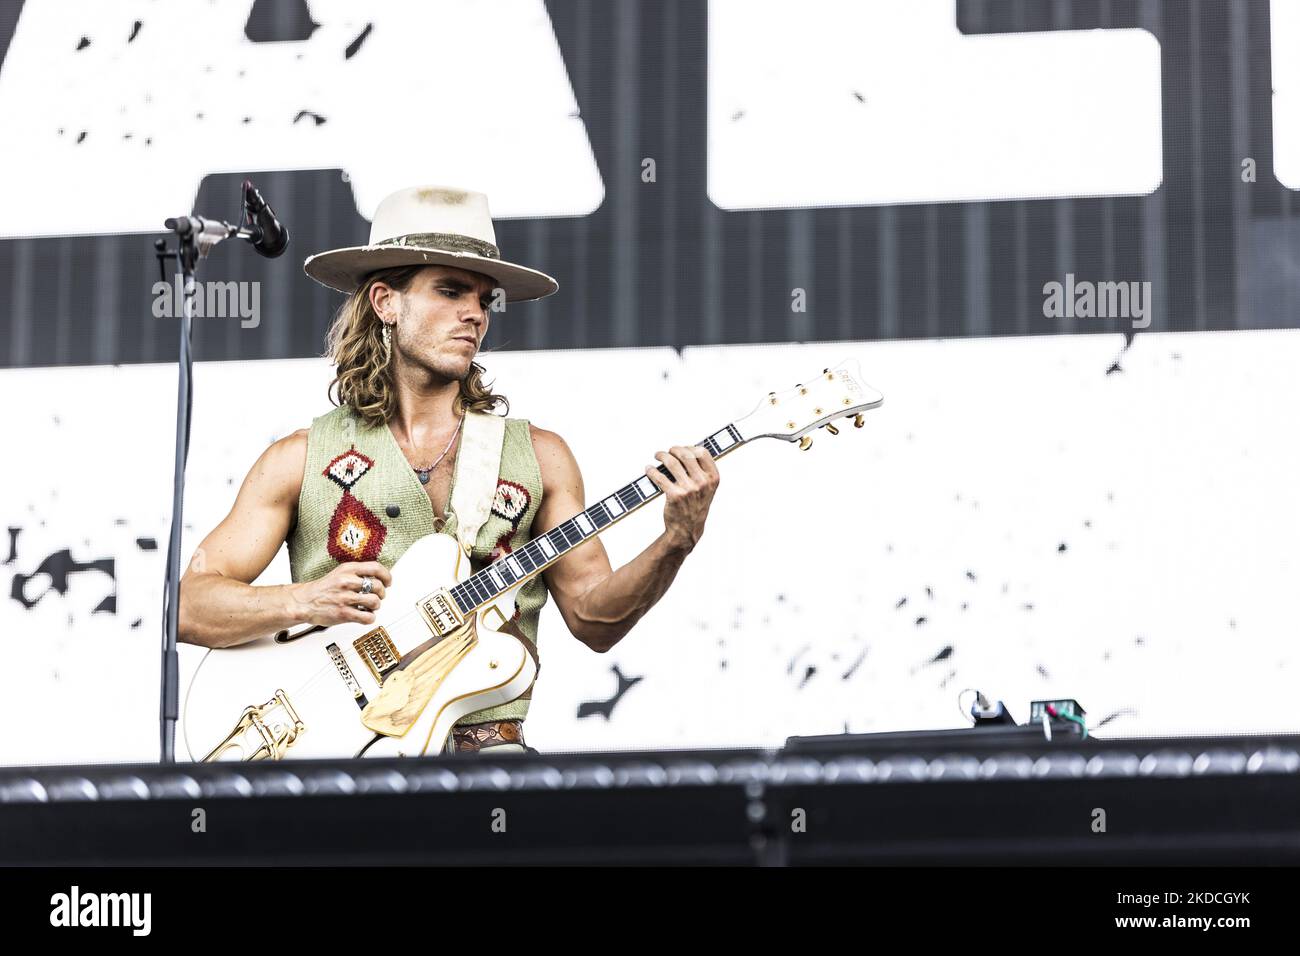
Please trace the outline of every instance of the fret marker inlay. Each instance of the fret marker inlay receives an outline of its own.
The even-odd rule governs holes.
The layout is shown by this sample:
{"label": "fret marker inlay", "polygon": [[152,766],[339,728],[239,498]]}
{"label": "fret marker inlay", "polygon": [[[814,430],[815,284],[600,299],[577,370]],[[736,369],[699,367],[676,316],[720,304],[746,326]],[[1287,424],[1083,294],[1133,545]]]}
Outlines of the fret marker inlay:
{"label": "fret marker inlay", "polygon": [[[538,571],[561,555],[658,495],[660,490],[647,474],[544,534],[471,576],[452,589],[452,596],[463,613],[467,614]],[[730,425],[699,443],[714,457],[744,441],[738,430]]]}

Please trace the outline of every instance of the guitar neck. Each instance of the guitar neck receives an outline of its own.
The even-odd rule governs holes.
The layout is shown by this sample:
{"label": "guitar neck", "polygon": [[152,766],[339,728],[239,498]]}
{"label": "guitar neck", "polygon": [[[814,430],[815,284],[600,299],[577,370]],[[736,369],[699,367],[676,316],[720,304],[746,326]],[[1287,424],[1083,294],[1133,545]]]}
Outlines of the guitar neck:
{"label": "guitar neck", "polygon": [[[662,491],[644,475],[555,527],[449,589],[451,595],[465,616],[490,602],[522,580],[532,577],[573,549],[660,495]],[[698,443],[716,460],[746,442],[734,424],[728,425]],[[661,463],[657,471],[671,479],[671,472]]]}

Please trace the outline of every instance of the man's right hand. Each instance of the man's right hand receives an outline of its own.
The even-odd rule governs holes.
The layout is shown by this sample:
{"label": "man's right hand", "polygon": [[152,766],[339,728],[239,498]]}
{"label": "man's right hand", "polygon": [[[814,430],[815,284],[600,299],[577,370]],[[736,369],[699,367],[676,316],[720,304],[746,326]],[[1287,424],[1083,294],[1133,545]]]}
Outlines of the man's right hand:
{"label": "man's right hand", "polygon": [[[296,605],[296,615],[300,620],[324,627],[346,622],[369,624],[375,623],[375,614],[391,583],[391,572],[382,563],[372,562],[343,562],[323,577],[313,581],[290,585],[290,592]],[[372,591],[368,594],[360,593],[363,577],[372,578]]]}

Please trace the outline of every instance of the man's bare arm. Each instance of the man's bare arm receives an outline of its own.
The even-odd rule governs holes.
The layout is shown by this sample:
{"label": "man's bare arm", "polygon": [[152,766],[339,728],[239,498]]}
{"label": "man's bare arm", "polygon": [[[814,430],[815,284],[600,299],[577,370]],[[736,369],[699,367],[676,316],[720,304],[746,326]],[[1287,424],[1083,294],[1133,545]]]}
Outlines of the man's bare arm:
{"label": "man's bare arm", "polygon": [[[647,467],[646,472],[665,493],[664,532],[634,559],[614,572],[599,538],[581,544],[542,573],[550,593],[571,632],[587,646],[602,654],[617,644],[666,592],[685,558],[700,537],[718,478],[715,464],[703,448],[678,446],[655,455],[674,474],[675,483],[660,475],[656,467]],[[579,467],[568,445],[557,434],[533,427],[533,439],[543,477],[543,501],[534,523],[535,534],[544,533],[585,508],[585,491]]]}
{"label": "man's bare arm", "polygon": [[[392,577],[379,562],[343,563],[318,581],[276,586],[254,586],[250,583],[267,568],[284,542],[296,512],[306,457],[306,430],[300,430],[272,444],[257,460],[245,479],[229,514],[201,543],[182,578],[180,589],[178,640],[209,647],[224,647],[242,643],[306,622],[327,626],[345,620],[371,623]],[[356,589],[363,574],[377,579],[372,594],[360,595]]]}

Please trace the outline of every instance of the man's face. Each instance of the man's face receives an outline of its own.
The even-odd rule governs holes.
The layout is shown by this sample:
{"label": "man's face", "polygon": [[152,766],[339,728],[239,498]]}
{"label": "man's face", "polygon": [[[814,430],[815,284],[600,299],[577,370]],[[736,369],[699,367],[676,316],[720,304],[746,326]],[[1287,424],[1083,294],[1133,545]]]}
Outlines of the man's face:
{"label": "man's face", "polygon": [[494,280],[484,275],[449,266],[429,266],[417,275],[405,293],[393,292],[387,301],[390,311],[396,304],[397,322],[392,331],[393,346],[403,359],[450,379],[459,380],[466,375],[488,329]]}

